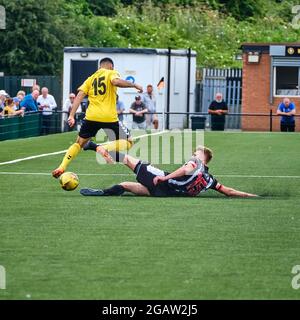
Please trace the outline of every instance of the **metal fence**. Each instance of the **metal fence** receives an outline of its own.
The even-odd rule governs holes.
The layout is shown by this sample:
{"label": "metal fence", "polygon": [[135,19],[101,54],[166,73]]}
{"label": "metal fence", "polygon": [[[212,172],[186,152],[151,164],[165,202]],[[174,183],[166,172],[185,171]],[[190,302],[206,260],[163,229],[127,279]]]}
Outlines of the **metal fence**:
{"label": "metal fence", "polygon": [[[207,113],[210,103],[215,99],[215,95],[219,92],[223,94],[223,99],[227,102],[229,110],[229,114],[241,113],[242,91],[242,69],[211,69],[203,68],[200,73],[202,73],[202,80],[197,82],[196,89],[196,104],[195,111]],[[241,129],[241,122],[240,117],[227,116],[226,121],[226,127],[232,129]],[[208,122],[206,126],[211,126]]]}
{"label": "metal fence", "polygon": [[0,77],[0,89],[3,89],[11,95],[12,97],[16,95],[19,90],[23,90],[27,93],[31,92],[31,87],[22,87],[22,79],[35,79],[37,84],[42,87],[46,87],[49,89],[49,93],[53,95],[58,105],[62,104],[62,87],[61,78],[58,76],[32,76],[6,76]]}
{"label": "metal fence", "polygon": [[[72,128],[68,127],[67,120],[68,115],[66,112],[56,111],[50,116],[45,117],[41,112],[31,113],[25,114],[25,117],[16,116],[0,118],[0,141],[5,140],[23,138],[58,133],[72,131],[79,131],[82,121],[84,117],[84,113],[76,113],[76,125]],[[251,118],[252,122],[264,123],[263,127],[260,131],[280,131],[280,117],[271,112],[269,113],[233,113],[227,116],[228,118],[237,119],[240,123],[242,118],[247,119]],[[195,113],[189,113],[190,121],[190,128],[206,130],[211,130],[210,123],[210,115],[204,112],[197,112]],[[159,121],[159,130],[167,129],[166,124],[166,114],[158,113],[157,114]],[[132,127],[132,114],[125,113],[123,122],[130,130]],[[168,114],[178,117],[178,119],[182,119],[183,124],[186,120],[187,116],[188,116],[186,112],[169,112]],[[300,124],[300,115],[295,116],[296,128],[299,132]],[[234,130],[227,124],[230,123],[228,120],[225,124],[225,130]],[[178,129],[184,129],[188,126],[183,126]],[[153,126],[146,128],[149,129],[153,129]],[[198,117],[201,121],[196,122]]]}

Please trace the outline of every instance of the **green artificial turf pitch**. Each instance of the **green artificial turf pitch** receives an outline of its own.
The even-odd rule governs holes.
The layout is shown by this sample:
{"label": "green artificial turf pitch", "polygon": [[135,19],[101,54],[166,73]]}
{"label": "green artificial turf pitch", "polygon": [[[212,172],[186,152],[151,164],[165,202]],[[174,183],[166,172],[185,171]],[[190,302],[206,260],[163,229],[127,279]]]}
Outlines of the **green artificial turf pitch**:
{"label": "green artificial turf pitch", "polygon": [[[206,132],[205,144],[214,150],[214,158],[210,165],[210,171],[225,185],[261,195],[258,199],[232,199],[210,191],[196,198],[151,198],[130,196],[97,198],[84,198],[79,193],[79,188],[71,193],[61,190],[58,182],[49,175],[23,174],[2,174],[6,172],[29,173],[50,173],[59,163],[63,155],[56,155],[0,166],[1,207],[0,212],[0,264],[6,268],[6,290],[0,290],[0,299],[241,299],[299,299],[300,292],[291,287],[293,265],[300,264],[300,176],[300,135],[275,133],[218,133]],[[68,169],[79,174],[81,187],[106,187],[124,180],[134,181],[134,177],[127,168],[120,165],[98,165],[92,152],[81,152]],[[66,149],[75,138],[75,133],[0,142],[0,162]],[[163,165],[163,169],[175,169],[174,165]],[[84,173],[106,175],[80,175]]]}

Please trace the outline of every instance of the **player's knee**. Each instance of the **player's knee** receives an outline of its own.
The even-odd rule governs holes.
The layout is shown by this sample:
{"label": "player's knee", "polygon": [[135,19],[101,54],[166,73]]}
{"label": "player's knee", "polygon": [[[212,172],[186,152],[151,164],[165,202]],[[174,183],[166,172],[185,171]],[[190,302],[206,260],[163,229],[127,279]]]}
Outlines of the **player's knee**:
{"label": "player's knee", "polygon": [[130,188],[130,184],[129,186],[130,183],[127,182],[123,182],[118,185],[121,185],[127,192]]}
{"label": "player's knee", "polygon": [[76,145],[77,144],[81,147],[79,148],[83,148],[83,147],[86,143],[88,140],[89,139],[84,139],[80,137],[78,137],[76,141]]}

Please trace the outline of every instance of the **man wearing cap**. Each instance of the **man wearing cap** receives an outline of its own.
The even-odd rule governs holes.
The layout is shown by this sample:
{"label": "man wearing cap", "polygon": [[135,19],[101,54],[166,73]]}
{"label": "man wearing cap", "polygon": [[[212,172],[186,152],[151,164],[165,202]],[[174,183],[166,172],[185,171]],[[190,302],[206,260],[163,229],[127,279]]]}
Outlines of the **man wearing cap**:
{"label": "man wearing cap", "polygon": [[13,100],[13,109],[16,111],[18,111],[20,107],[20,105],[21,99],[18,97],[14,97]]}
{"label": "man wearing cap", "polygon": [[133,114],[133,118],[132,129],[141,129],[145,130],[146,128],[146,124],[145,113],[149,112],[142,100],[140,95],[136,95],[138,96],[135,96],[135,102],[133,102],[129,110],[129,112]]}

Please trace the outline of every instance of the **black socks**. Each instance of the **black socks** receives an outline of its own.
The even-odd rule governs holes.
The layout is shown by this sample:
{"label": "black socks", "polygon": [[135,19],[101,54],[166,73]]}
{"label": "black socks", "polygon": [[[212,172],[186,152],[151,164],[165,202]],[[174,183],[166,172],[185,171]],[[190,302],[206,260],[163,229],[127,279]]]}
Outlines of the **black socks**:
{"label": "black socks", "polygon": [[[109,151],[110,156],[112,157],[114,161],[123,163],[125,156],[126,155],[117,151]],[[90,140],[83,148],[85,150],[92,150],[96,152],[97,150],[98,144]]]}
{"label": "black socks", "polygon": [[85,150],[92,150],[96,152],[97,146],[98,146],[94,141],[90,140],[90,142],[89,140],[83,148]]}
{"label": "black socks", "polygon": [[118,196],[122,195],[125,191],[125,188],[123,186],[119,185],[115,185],[110,188],[106,189],[103,190],[105,195],[110,196]]}

